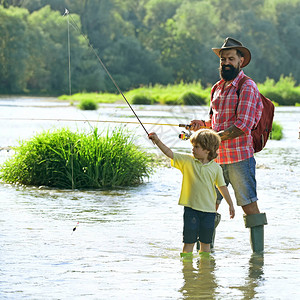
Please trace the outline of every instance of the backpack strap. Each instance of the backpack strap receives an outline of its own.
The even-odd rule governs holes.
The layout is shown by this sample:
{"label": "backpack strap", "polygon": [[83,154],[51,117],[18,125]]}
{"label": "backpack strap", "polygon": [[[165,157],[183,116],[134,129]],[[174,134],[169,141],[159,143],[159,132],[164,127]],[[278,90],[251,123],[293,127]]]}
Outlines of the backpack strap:
{"label": "backpack strap", "polygon": [[[251,78],[245,75],[246,76],[242,77],[243,78],[239,81],[237,90],[236,92],[239,99],[240,91],[242,86],[245,82],[246,80],[251,79]],[[215,85],[214,85],[211,91],[211,99],[212,99],[217,86]],[[209,114],[212,115],[213,113],[211,107],[210,110]],[[237,112],[237,108],[236,106],[236,110]]]}
{"label": "backpack strap", "polygon": [[[212,89],[211,92],[211,98],[212,100],[215,91],[217,87],[217,85],[215,84]],[[211,106],[210,107],[209,116],[212,116],[213,114],[213,112]]]}
{"label": "backpack strap", "polygon": [[237,90],[236,92],[239,98],[241,88],[243,84],[244,84],[246,80],[251,79],[251,78],[245,75],[246,76],[242,77],[243,78],[239,81]]}
{"label": "backpack strap", "polygon": [[[238,84],[238,87],[236,91],[238,98],[238,102],[239,100],[240,92],[242,86],[245,82],[246,80],[251,79],[251,78],[245,75],[246,76],[242,77]],[[238,110],[239,101],[237,105],[236,108],[235,113],[237,113],[237,108]]]}

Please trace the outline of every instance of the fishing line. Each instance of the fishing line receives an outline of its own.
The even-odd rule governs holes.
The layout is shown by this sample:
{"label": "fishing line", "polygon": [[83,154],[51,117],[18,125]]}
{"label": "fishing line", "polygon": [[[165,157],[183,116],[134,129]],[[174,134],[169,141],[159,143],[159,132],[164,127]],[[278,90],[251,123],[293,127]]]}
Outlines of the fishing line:
{"label": "fishing line", "polygon": [[[124,124],[122,123],[129,124],[140,124],[139,122],[129,121],[106,120],[102,120],[76,119],[67,119],[53,118],[55,119],[49,118],[16,118],[4,117],[0,117],[0,120],[6,120],[25,121],[53,121],[72,122],[89,122],[94,123],[92,122],[99,123],[119,123]],[[148,125],[167,126],[174,126],[185,127],[189,125],[179,124],[172,124],[164,123],[166,124],[159,123],[145,122],[143,123]]]}
{"label": "fishing line", "polygon": [[65,12],[63,16],[70,16],[72,22],[73,22],[72,26],[82,35],[88,44],[88,45],[95,55],[103,68],[111,80],[118,91],[122,96],[137,119],[139,123],[142,127],[146,133],[148,135],[149,135],[148,131],[146,129],[136,113],[135,112],[123,93],[116,82],[115,81],[103,62],[92,45],[91,44],[88,39],[82,32],[72,17],[68,9],[65,8]]}
{"label": "fishing line", "polygon": [[67,15],[68,27],[68,64],[69,70],[68,68],[69,72],[69,95],[71,96],[72,92],[71,94],[71,62],[70,45],[70,29],[69,14]]}

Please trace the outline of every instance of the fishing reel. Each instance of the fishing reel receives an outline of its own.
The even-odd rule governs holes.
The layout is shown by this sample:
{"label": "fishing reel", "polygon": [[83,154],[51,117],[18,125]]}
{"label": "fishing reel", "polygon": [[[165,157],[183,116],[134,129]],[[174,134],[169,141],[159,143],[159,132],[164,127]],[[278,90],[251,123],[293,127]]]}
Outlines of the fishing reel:
{"label": "fishing reel", "polygon": [[182,131],[181,132],[179,135],[179,139],[184,140],[188,140],[192,134],[192,132],[190,130],[191,125],[181,124],[179,124],[179,127],[183,127],[188,130],[188,132]]}

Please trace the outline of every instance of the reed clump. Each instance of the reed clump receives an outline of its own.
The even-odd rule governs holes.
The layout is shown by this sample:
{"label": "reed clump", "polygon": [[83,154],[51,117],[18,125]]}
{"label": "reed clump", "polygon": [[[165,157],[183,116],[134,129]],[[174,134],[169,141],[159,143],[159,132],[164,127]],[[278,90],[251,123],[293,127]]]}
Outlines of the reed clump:
{"label": "reed clump", "polygon": [[94,99],[82,99],[78,105],[78,108],[82,110],[97,110],[98,106],[98,105]]}
{"label": "reed clump", "polygon": [[204,97],[197,93],[193,92],[187,92],[182,95],[181,99],[184,105],[194,106],[195,105],[206,105],[206,98],[208,97]]}
{"label": "reed clump", "polygon": [[131,134],[120,127],[109,133],[109,129],[105,134],[99,134],[98,129],[94,128],[89,134],[77,132],[73,132],[66,128],[43,132],[26,141],[20,141],[19,146],[15,148],[15,154],[0,166],[0,177],[2,181],[10,183],[39,186],[46,186],[65,189],[94,189],[124,187],[137,185],[143,182],[144,178],[149,177],[152,171],[151,157],[139,147],[135,145]]}
{"label": "reed clump", "polygon": [[271,139],[274,140],[281,140],[283,137],[283,129],[282,125],[274,121],[272,126]]}
{"label": "reed clump", "polygon": [[140,94],[138,94],[134,96],[133,97],[131,101],[131,104],[136,104],[134,105],[142,104],[149,105],[154,104],[155,100],[152,98],[146,95]]}

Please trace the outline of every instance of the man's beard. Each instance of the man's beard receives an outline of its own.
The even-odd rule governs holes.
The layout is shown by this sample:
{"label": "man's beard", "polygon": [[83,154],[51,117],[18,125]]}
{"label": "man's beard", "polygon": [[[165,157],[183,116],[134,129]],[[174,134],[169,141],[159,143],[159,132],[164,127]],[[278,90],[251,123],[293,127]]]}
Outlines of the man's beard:
{"label": "man's beard", "polygon": [[[231,65],[224,65],[220,66],[219,71],[220,76],[223,80],[228,81],[230,81],[237,77],[240,71],[240,64],[238,64],[237,68]],[[228,69],[224,69],[228,67],[230,68]]]}

